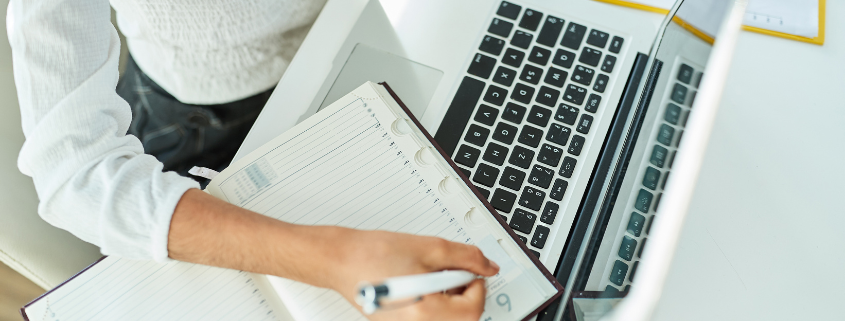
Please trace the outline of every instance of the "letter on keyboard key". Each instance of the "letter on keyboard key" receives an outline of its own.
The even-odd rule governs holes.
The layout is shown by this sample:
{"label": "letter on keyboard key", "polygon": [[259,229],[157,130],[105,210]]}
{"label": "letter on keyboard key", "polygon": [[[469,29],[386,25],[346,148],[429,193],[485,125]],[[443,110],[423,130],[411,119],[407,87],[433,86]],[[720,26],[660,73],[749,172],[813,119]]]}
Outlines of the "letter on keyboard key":
{"label": "letter on keyboard key", "polygon": [[554,107],[560,94],[560,91],[542,85],[535,100],[537,102],[550,107]]}
{"label": "letter on keyboard key", "polygon": [[525,49],[528,49],[533,39],[533,35],[520,30],[517,30],[511,40],[511,45]]}
{"label": "letter on keyboard key", "polygon": [[577,131],[583,134],[588,134],[590,128],[593,121],[593,117],[587,114],[582,114],[581,119],[577,126],[576,131]]}
{"label": "letter on keyboard key", "polygon": [[653,198],[653,194],[649,192],[641,188],[635,201],[635,209],[636,209],[644,213],[648,213]]}
{"label": "letter on keyboard key", "polygon": [[655,190],[660,179],[661,172],[654,168],[650,166],[646,168],[642,182],[645,187],[650,189]]}
{"label": "letter on keyboard key", "polygon": [[494,124],[496,119],[498,115],[498,109],[489,106],[484,104],[481,104],[478,109],[474,118],[474,120],[480,123],[490,126]]}
{"label": "letter on keyboard key", "polygon": [[521,83],[517,83],[515,86],[510,98],[518,102],[526,104],[530,103],[532,97],[534,93],[534,88],[525,85]]}
{"label": "letter on keyboard key", "polygon": [[512,143],[516,136],[517,132],[517,128],[513,126],[500,122],[497,126],[492,136],[492,138],[508,145]]}
{"label": "letter on keyboard key", "polygon": [[512,190],[519,191],[525,178],[525,173],[512,167],[508,166],[505,169],[499,182],[499,184]]}
{"label": "letter on keyboard key", "polygon": [[519,24],[519,26],[523,28],[531,31],[535,31],[539,25],[543,15],[543,13],[530,9],[526,9]]}
{"label": "letter on keyboard key", "polygon": [[668,156],[668,150],[660,145],[655,145],[651,155],[650,160],[651,163],[659,168],[663,167]]}
{"label": "letter on keyboard key", "polygon": [[510,158],[509,159],[509,163],[524,169],[528,169],[534,156],[534,152],[518,145],[514,147],[514,148]]}
{"label": "letter on keyboard key", "polygon": [[568,186],[568,182],[564,180],[560,179],[555,179],[555,183],[550,192],[550,197],[555,200],[560,201],[561,201],[563,197]]}
{"label": "letter on keyboard key", "polygon": [[524,125],[517,141],[528,146],[536,148],[539,144],[543,134],[542,130],[533,127],[529,125]]}
{"label": "letter on keyboard key", "polygon": [[484,160],[500,166],[503,165],[505,159],[508,152],[507,148],[493,142],[490,142],[487,147],[484,154],[483,159]]}
{"label": "letter on keyboard key", "polygon": [[539,65],[544,66],[546,65],[548,61],[551,54],[550,50],[535,46],[532,50],[528,58],[528,60]]}
{"label": "letter on keyboard key", "polygon": [[636,212],[632,212],[627,228],[627,232],[635,236],[635,237],[639,237],[643,229],[645,222],[645,217]]}
{"label": "letter on keyboard key", "polygon": [[681,105],[685,104],[687,93],[688,91],[686,87],[678,83],[676,83],[673,88],[673,90],[671,95],[671,99],[675,102]]}
{"label": "letter on keyboard key", "polygon": [[553,67],[549,67],[549,69],[544,80],[546,83],[556,87],[561,88],[564,84],[568,74],[567,72]]}
{"label": "letter on keyboard key", "polygon": [[572,75],[571,80],[582,85],[589,86],[592,81],[594,74],[594,70],[580,65],[578,65],[574,70]]}
{"label": "letter on keyboard key", "polygon": [[517,76],[517,72],[509,68],[502,66],[500,66],[494,74],[493,77],[493,81],[508,87],[512,85],[514,80]]}
{"label": "letter on keyboard key", "polygon": [[633,259],[634,253],[637,247],[637,241],[627,236],[624,236],[618,254],[619,256],[627,261],[631,261]]}
{"label": "letter on keyboard key", "polygon": [[543,71],[542,69],[536,67],[529,64],[526,64],[523,69],[520,75],[519,79],[526,82],[533,84],[538,84],[541,78]]}
{"label": "letter on keyboard key", "polygon": [[526,112],[526,108],[513,103],[508,103],[502,115],[502,119],[507,120],[516,124],[520,124]]}
{"label": "letter on keyboard key", "polygon": [[496,62],[494,58],[478,53],[473,59],[468,70],[468,73],[479,77],[485,79],[489,77],[492,72]]}
{"label": "letter on keyboard key", "polygon": [[599,64],[602,55],[600,51],[589,47],[584,47],[579,58],[579,61],[585,64],[595,67]]}
{"label": "letter on keyboard key", "polygon": [[572,103],[576,105],[581,105],[583,102],[586,95],[587,90],[584,88],[570,84],[565,91],[563,96],[563,100]]}
{"label": "letter on keyboard key", "polygon": [[677,78],[680,81],[686,84],[690,84],[690,82],[692,78],[693,72],[694,74],[693,68],[686,64],[682,64],[679,69],[679,72]]}
{"label": "letter on keyboard key", "polygon": [[590,95],[585,106],[585,110],[591,113],[595,113],[597,110],[600,104],[601,100],[601,96],[594,94],[590,94]]}
{"label": "letter on keyboard key", "polygon": [[575,60],[575,53],[566,50],[558,49],[552,61],[553,64],[566,68],[570,68]]}
{"label": "letter on keyboard key", "polygon": [[559,205],[555,203],[551,202],[547,202],[541,214],[540,218],[541,222],[551,225],[553,224],[554,220],[559,209]]}
{"label": "letter on keyboard key", "polygon": [[576,156],[580,155],[583,146],[585,142],[585,138],[584,137],[579,135],[575,135],[572,139],[572,140],[569,146],[568,153],[569,153]]}
{"label": "letter on keyboard key", "polygon": [[592,90],[602,93],[605,91],[608,81],[609,83],[609,78],[608,76],[604,74],[600,74],[597,78]]}
{"label": "letter on keyboard key", "polygon": [[513,27],[513,23],[495,18],[493,18],[492,22],[488,29],[488,32],[506,38],[508,38]]}
{"label": "letter on keyboard key", "polygon": [[534,105],[531,109],[527,118],[528,122],[536,125],[544,129],[547,126],[552,113],[551,110],[538,106]]}
{"label": "letter on keyboard key", "polygon": [[507,90],[497,86],[493,85],[489,85],[486,93],[483,99],[487,102],[500,106],[502,105],[507,95]]}
{"label": "letter on keyboard key", "polygon": [[458,150],[457,154],[455,156],[454,160],[458,163],[466,166],[471,168],[474,167],[480,155],[480,150],[470,147],[466,145],[462,145]]}
{"label": "letter on keyboard key", "polygon": [[658,132],[657,141],[667,146],[671,146],[672,139],[674,136],[674,128],[666,124],[662,124]]}
{"label": "letter on keyboard key", "polygon": [[609,36],[607,33],[594,29],[590,33],[587,40],[587,44],[593,45],[600,48],[604,48],[608,40]]}
{"label": "letter on keyboard key", "polygon": [[555,123],[553,123],[548,132],[546,138],[547,141],[553,142],[562,146],[566,146],[571,131],[569,128]]}
{"label": "letter on keyboard key", "polygon": [[582,25],[576,23],[570,22],[565,32],[560,44],[565,47],[577,50],[580,46],[582,40],[586,32],[586,27]]}
{"label": "letter on keyboard key", "polygon": [[513,229],[521,232],[526,234],[530,234],[532,230],[534,224],[536,220],[536,215],[519,208],[517,208],[514,212],[509,225]]}
{"label": "letter on keyboard key", "polygon": [[673,103],[669,103],[665,112],[664,116],[664,120],[674,125],[677,125],[679,121],[681,114],[681,108]]}
{"label": "letter on keyboard key", "polygon": [[562,149],[548,144],[543,144],[538,155],[538,161],[542,163],[556,168],[562,156]]}
{"label": "letter on keyboard key", "polygon": [[473,179],[476,182],[484,185],[489,187],[493,187],[497,178],[498,178],[499,170],[491,166],[481,163],[479,166]]}
{"label": "letter on keyboard key", "polygon": [[617,54],[621,51],[621,47],[624,42],[624,39],[620,37],[616,36],[614,36],[611,42],[609,49],[610,52]]}
{"label": "letter on keyboard key", "polygon": [[553,16],[547,16],[540,32],[536,42],[553,48],[560,34],[564,24],[564,20]]}
{"label": "letter on keyboard key", "polygon": [[500,16],[515,20],[518,16],[521,10],[521,6],[505,1],[502,1],[498,10],[497,9],[497,14]]}
{"label": "letter on keyboard key", "polygon": [[560,105],[555,116],[555,120],[556,120],[569,125],[574,125],[577,119],[578,113],[579,113],[579,109],[575,107],[569,106],[565,104],[560,104]]}
{"label": "letter on keyboard key", "polygon": [[545,198],[545,192],[535,188],[528,186],[527,185],[524,189],[519,201],[519,205],[526,207],[535,211],[539,211],[542,205]]}
{"label": "letter on keyboard key", "polygon": [[472,116],[472,112],[480,98],[485,86],[484,82],[478,80],[468,76],[465,76],[458,89],[434,137],[437,142],[440,146],[447,154],[451,155],[455,150],[466,126]]}
{"label": "letter on keyboard key", "polygon": [[563,163],[560,169],[559,174],[564,177],[568,178],[572,178],[571,177],[574,171],[574,169],[577,163],[577,159],[567,156],[563,159]]}
{"label": "letter on keyboard key", "polygon": [[470,143],[478,146],[483,147],[486,142],[489,135],[489,129],[473,124],[469,128],[465,137],[464,140]]}
{"label": "letter on keyboard key", "polygon": [[628,265],[619,260],[616,260],[611,271],[609,279],[610,281],[618,286],[622,286],[628,269]]}
{"label": "letter on keyboard key", "polygon": [[510,213],[513,207],[513,205],[516,199],[516,195],[502,189],[497,188],[494,192],[492,197],[490,201],[491,205],[496,209],[506,213]]}
{"label": "letter on keyboard key", "polygon": [[512,66],[516,68],[519,68],[525,55],[524,52],[519,51],[512,48],[508,48],[505,52],[505,54],[502,59],[502,63]]}
{"label": "letter on keyboard key", "polygon": [[539,165],[535,165],[532,169],[531,174],[528,180],[529,183],[543,188],[548,188],[554,175],[554,171]]}
{"label": "letter on keyboard key", "polygon": [[531,241],[531,245],[539,249],[543,248],[550,232],[550,231],[546,226],[538,225],[535,230],[534,235]]}

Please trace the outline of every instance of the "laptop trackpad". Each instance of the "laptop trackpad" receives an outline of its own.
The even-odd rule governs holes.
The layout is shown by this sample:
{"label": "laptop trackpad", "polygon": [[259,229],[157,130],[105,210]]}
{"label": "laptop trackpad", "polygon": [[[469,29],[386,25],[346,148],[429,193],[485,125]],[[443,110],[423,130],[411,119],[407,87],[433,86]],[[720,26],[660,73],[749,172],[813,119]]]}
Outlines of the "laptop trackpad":
{"label": "laptop trackpad", "polygon": [[329,105],[367,81],[380,82],[385,81],[417,118],[422,117],[432,97],[443,74],[442,71],[378,49],[373,48],[358,42],[349,56],[321,104],[319,110]]}

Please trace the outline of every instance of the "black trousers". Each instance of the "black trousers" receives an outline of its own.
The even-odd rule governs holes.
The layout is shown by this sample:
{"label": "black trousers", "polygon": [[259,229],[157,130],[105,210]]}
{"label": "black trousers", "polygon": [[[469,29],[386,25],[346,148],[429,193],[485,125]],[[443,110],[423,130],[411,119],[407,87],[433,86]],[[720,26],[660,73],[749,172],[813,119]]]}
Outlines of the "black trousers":
{"label": "black trousers", "polygon": [[117,88],[117,93],[128,102],[132,110],[132,121],[128,133],[139,138],[144,147],[145,153],[153,155],[164,164],[164,171],[176,171],[181,175],[194,178],[205,185],[206,180],[188,175],[188,170],[194,166],[206,167],[220,171],[228,166],[269,97],[273,89],[238,101],[216,105],[195,105],[182,103],[159,86],[142,72],[130,56],[124,74],[120,79]]}

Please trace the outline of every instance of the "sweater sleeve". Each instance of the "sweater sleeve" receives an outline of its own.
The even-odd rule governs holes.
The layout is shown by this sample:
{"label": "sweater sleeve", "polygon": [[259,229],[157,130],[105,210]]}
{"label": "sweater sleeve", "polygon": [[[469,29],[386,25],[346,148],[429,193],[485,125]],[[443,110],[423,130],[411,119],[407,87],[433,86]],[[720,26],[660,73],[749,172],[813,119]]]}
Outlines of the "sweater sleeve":
{"label": "sweater sleeve", "polygon": [[199,187],[195,181],[170,172],[162,172],[163,165],[152,156],[144,154],[140,140],[126,133],[132,118],[128,104],[115,91],[118,75],[119,38],[110,20],[110,8],[107,0],[11,0],[7,15],[7,30],[12,50],[14,74],[26,140],[18,157],[18,168],[33,179],[39,199],[38,213],[46,221],[100,247],[104,254],[136,259],[168,260],[167,241],[171,217],[178,201],[187,189]]}

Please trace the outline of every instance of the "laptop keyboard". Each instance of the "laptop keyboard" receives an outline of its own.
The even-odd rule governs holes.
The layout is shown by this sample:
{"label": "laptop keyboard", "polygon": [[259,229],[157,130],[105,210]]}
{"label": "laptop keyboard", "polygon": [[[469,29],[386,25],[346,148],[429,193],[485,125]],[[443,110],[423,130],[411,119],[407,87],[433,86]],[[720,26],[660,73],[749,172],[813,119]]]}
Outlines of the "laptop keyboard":
{"label": "laptop keyboard", "polygon": [[[599,118],[609,83],[619,72],[615,64],[624,42],[622,38],[597,29],[512,3],[503,1],[492,18],[474,56],[435,137],[442,148],[452,156],[463,172],[508,222],[537,257],[545,245],[558,213],[565,208],[571,184],[584,169],[588,175],[594,165],[584,166],[583,156],[592,144],[601,144],[604,138],[591,133],[594,120]],[[577,207],[580,195],[572,200]]]}
{"label": "laptop keyboard", "polygon": [[629,286],[634,278],[643,249],[647,241],[647,236],[655,218],[655,214],[659,205],[663,190],[668,179],[676,151],[681,139],[690,108],[695,98],[696,90],[703,74],[686,63],[680,63],[676,70],[676,76],[668,85],[668,96],[663,103],[665,107],[661,112],[654,131],[654,138],[644,156],[646,160],[639,176],[641,179],[632,193],[633,200],[626,212],[631,214],[620,228],[625,230],[618,233],[617,240],[619,246],[610,268],[606,290],[623,290]]}

